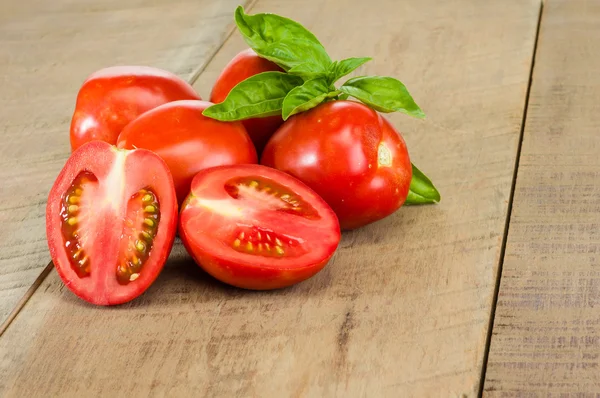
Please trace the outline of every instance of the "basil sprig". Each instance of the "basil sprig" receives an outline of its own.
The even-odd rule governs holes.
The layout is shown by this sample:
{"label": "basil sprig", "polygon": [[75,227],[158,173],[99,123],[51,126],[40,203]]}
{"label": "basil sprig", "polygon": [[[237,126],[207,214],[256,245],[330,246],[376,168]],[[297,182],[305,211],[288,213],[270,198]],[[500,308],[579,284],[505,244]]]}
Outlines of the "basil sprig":
{"label": "basil sprig", "polygon": [[300,24],[290,19],[269,13],[250,15],[245,13],[243,7],[239,6],[235,12],[235,22],[246,43],[260,56],[275,63],[287,72],[287,78],[273,74],[277,72],[262,73],[251,77],[234,87],[227,98],[220,104],[213,105],[204,111],[203,115],[223,121],[231,121],[270,116],[281,114],[284,119],[298,113],[306,111],[331,98],[345,99],[351,96],[376,110],[383,112],[403,112],[409,115],[422,118],[424,114],[415,102],[404,85],[397,80],[390,77],[368,76],[350,79],[337,89],[334,84],[341,78],[349,74],[372,59],[367,57],[345,59],[340,61],[332,61],[322,44],[312,33]]}
{"label": "basil sprig", "polygon": [[[203,115],[222,121],[233,121],[279,115],[285,120],[294,115],[311,109],[326,101],[334,99],[343,100],[352,97],[380,112],[402,112],[413,117],[422,118],[426,116],[416,103],[403,83],[391,77],[369,76],[362,76],[349,79],[338,88],[334,85],[338,80],[358,69],[372,58],[367,57],[346,59],[339,61],[332,61],[322,44],[312,33],[300,24],[290,19],[268,13],[248,15],[240,5],[235,12],[235,22],[246,43],[260,56],[277,64],[286,72],[266,72],[251,77],[237,84],[222,103],[211,106],[204,110]],[[413,175],[406,204],[422,204],[439,202],[440,194],[429,179],[417,168],[413,165]]]}

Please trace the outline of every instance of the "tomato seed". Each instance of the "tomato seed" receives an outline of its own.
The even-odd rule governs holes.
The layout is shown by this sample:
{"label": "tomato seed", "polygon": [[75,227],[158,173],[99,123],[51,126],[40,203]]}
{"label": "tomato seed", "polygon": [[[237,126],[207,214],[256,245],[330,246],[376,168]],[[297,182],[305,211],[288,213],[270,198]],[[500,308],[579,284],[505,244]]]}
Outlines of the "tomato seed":
{"label": "tomato seed", "polygon": [[144,208],[144,212],[149,213],[155,213],[157,209],[156,208],[156,207],[152,205],[149,205]]}
{"label": "tomato seed", "polygon": [[146,249],[146,247],[145,243],[139,240],[137,240],[135,244],[135,246],[138,251],[143,253]]}
{"label": "tomato seed", "polygon": [[142,198],[142,202],[146,203],[151,202],[153,202],[155,198],[153,197],[155,196],[150,193],[146,193]]}

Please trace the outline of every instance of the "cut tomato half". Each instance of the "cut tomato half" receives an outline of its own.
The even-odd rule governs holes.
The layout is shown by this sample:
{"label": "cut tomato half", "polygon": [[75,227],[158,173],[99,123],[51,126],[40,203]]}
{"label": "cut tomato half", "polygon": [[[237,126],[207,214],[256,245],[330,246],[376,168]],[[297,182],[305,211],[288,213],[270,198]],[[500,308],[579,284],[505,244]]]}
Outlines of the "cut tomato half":
{"label": "cut tomato half", "polygon": [[332,209],[313,191],[297,179],[280,171],[259,165],[235,165],[218,167],[201,171],[194,177],[190,194],[183,205],[180,216],[179,233],[187,250],[204,270],[221,281],[239,287],[259,290],[280,288],[294,284],[313,276],[323,268],[332,256],[340,241],[340,230],[339,223]]}
{"label": "cut tomato half", "polygon": [[177,202],[173,181],[167,165],[158,155],[143,149],[121,150],[104,142],[94,141],[82,146],[72,154],[54,184],[49,196],[46,212],[47,238],[51,256],[58,273],[67,287],[79,297],[93,304],[110,305],[128,302],[143,293],[153,282],[161,271],[173,245],[177,222]]}

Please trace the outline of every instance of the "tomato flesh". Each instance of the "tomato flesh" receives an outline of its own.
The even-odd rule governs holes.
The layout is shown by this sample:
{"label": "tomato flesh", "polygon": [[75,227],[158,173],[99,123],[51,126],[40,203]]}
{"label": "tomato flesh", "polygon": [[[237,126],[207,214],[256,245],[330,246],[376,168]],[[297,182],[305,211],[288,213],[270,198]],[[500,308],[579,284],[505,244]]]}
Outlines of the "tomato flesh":
{"label": "tomato flesh", "polygon": [[141,149],[130,151],[120,150],[104,142],[96,141],[87,144],[75,151],[64,167],[50,192],[46,212],[46,225],[48,244],[55,267],[66,286],[78,296],[91,303],[102,305],[120,304],[131,300],[145,291],[160,273],[172,247],[177,221],[177,205],[173,182],[166,164],[154,153]]}
{"label": "tomato flesh", "polygon": [[[230,91],[240,82],[250,77],[260,73],[271,71],[284,71],[277,64],[260,57],[251,49],[247,49],[236,55],[227,65],[217,79],[211,93],[210,101],[214,103],[219,103],[225,100]],[[254,144],[258,153],[262,151],[268,140],[283,122],[282,116],[271,116],[263,118],[254,118],[243,120],[242,122]]]}
{"label": "tomato flesh", "polygon": [[118,139],[117,146],[124,149],[142,148],[150,150],[159,155],[168,165],[172,174],[180,204],[189,193],[192,179],[200,170],[211,167],[234,164],[257,163],[257,157],[255,149],[241,122],[221,122],[202,115],[202,111],[212,104],[205,101],[182,100],[167,103],[145,113],[125,127]]}
{"label": "tomato flesh", "polygon": [[351,101],[330,101],[288,119],[270,140],[262,155],[261,164],[284,171],[304,182],[321,196],[332,208],[338,217],[342,229],[348,230],[360,227],[386,217],[396,211],[406,200],[412,176],[412,169],[406,145],[402,137],[386,119],[365,105]]}
{"label": "tomato flesh", "polygon": [[201,172],[193,179],[191,194],[186,200],[181,211],[179,229],[182,240],[190,253],[201,267],[216,278],[228,284],[249,289],[274,289],[291,285],[311,277],[324,267],[338,246],[340,238],[340,227],[334,213],[321,198],[301,182],[282,172],[257,165],[238,165],[213,168]]}
{"label": "tomato flesh", "polygon": [[119,134],[124,127],[143,113],[165,103],[177,100],[200,100],[199,96],[189,84],[174,74],[160,69],[142,66],[118,66],[101,69],[89,76],[80,89],[78,94],[74,113],[71,121],[70,134],[71,147],[73,151],[82,145],[93,140],[99,140],[115,144]]}

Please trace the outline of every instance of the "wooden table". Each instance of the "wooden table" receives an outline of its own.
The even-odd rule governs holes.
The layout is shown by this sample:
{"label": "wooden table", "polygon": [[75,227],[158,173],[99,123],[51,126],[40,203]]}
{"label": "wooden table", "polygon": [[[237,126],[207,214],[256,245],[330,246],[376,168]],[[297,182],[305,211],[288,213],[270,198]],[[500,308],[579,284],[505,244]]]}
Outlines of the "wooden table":
{"label": "wooden table", "polygon": [[0,2],[0,135],[0,324],[0,397],[60,396],[345,397],[597,396],[600,392],[600,74],[600,1],[590,0],[520,0],[417,0],[264,0],[246,1],[247,12],[273,12],[294,18],[315,32],[334,58],[371,55],[376,59],[362,68],[361,73],[401,77],[429,116],[424,122],[393,114],[391,120],[402,131],[415,162],[435,181],[444,198],[440,205],[405,208],[381,222],[344,234],[339,251],[325,270],[306,282],[281,291],[256,293],[225,287],[200,272],[177,242],[166,270],[148,292],[130,304],[114,308],[94,308],[75,298],[63,285],[51,265],[45,241],[44,211],[47,193],[69,154],[68,128],[77,90],[84,78],[95,69],[114,64],[146,64],[168,69],[190,80],[205,99],[220,69],[245,45],[232,26],[232,13],[239,0],[106,0],[86,1],[7,0]]}

